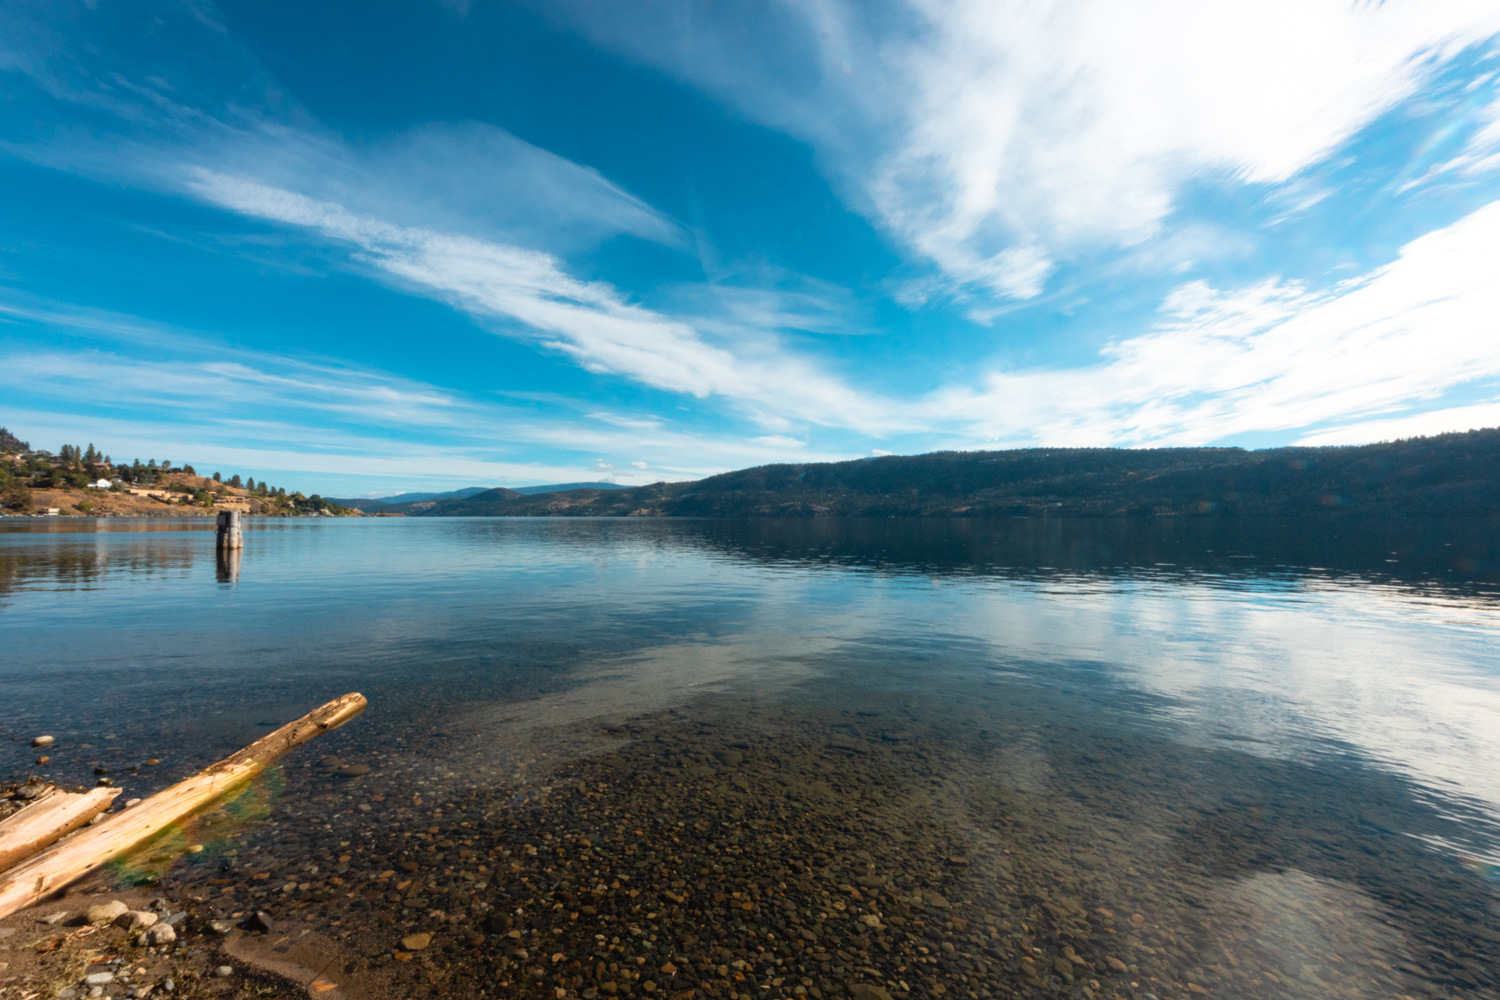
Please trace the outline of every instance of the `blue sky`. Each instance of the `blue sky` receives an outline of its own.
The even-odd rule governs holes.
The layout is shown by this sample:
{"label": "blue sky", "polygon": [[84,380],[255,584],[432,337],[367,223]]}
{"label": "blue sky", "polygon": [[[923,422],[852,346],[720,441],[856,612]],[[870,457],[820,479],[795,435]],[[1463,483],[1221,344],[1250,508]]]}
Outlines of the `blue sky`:
{"label": "blue sky", "polygon": [[13,0],[0,9],[0,421],[39,447],[93,442],[119,458],[165,458],[337,495],[610,478],[623,484],[685,479],[767,462],[1014,446],[1350,443],[1500,424],[1500,10],[1491,2],[1072,2],[767,0],[761,3],[423,0],[335,3]]}

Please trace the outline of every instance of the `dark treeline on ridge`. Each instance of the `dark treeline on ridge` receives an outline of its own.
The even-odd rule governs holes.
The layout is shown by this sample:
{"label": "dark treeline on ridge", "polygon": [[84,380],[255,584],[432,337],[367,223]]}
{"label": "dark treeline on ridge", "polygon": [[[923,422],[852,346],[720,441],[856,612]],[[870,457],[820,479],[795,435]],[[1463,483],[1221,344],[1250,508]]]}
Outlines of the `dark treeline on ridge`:
{"label": "dark treeline on ridge", "polygon": [[606,491],[586,489],[532,496],[501,488],[428,505],[409,513],[426,516],[1012,516],[1305,515],[1338,512],[1388,516],[1488,516],[1500,513],[1500,428],[1360,446],[1282,448],[1252,451],[1235,448],[1091,449],[1030,449],[988,452],[949,452],[826,463],[768,465],[684,483],[666,483]]}

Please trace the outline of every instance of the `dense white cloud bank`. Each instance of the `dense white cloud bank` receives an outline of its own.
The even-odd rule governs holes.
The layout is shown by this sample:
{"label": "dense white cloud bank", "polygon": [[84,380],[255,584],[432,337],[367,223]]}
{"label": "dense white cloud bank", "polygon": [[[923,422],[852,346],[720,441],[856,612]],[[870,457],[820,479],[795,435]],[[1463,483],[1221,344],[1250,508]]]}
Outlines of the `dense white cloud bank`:
{"label": "dense white cloud bank", "polygon": [[1104,0],[915,0],[885,4],[826,0],[789,3],[765,31],[788,53],[810,50],[818,71],[792,72],[715,21],[740,14],[665,3],[644,16],[601,13],[594,4],[576,8],[581,31],[705,86],[769,123],[804,135],[871,218],[935,264],[956,285],[1022,300],[1040,294],[1056,259],[1093,246],[1128,245],[1152,236],[1173,209],[1184,183],[1206,175],[1252,184],[1282,184],[1329,155],[1340,144],[1431,81],[1455,56],[1500,34],[1500,6],[1485,0],[1300,0],[1204,4],[1186,0],[1148,0],[1126,4]]}
{"label": "dense white cloud bank", "polygon": [[1278,0],[1240,4],[1206,4],[1177,0],[1123,4],[1098,0],[1050,4],[965,0],[917,0],[930,33],[893,60],[911,87],[893,147],[868,180],[881,216],[951,274],[1021,298],[1040,291],[1040,283],[998,255],[987,253],[992,244],[1018,243],[1030,256],[1092,242],[1134,242],[1151,235],[1172,208],[1177,187],[1197,173],[1221,172],[1251,183],[1280,183],[1324,156],[1377,115],[1413,93],[1447,59],[1500,30],[1500,9],[1491,3],[1420,2],[1357,3],[1335,0]]}
{"label": "dense white cloud bank", "polygon": [[[1463,383],[1500,376],[1500,290],[1493,263],[1500,258],[1500,205],[1497,201],[1453,225],[1410,242],[1393,263],[1320,292],[1277,279],[1225,293],[1196,281],[1178,288],[1163,305],[1164,321],[1156,330],[1109,345],[1102,365],[1051,371],[1031,370],[992,373],[982,391],[950,390],[933,403],[934,417],[970,422],[971,431],[991,441],[1076,445],[1097,444],[1198,444],[1244,433],[1360,423],[1420,407]],[[1351,436],[1329,428],[1309,435],[1320,442],[1349,441]],[[1429,431],[1464,428],[1430,419],[1421,425]],[[1356,436],[1365,441],[1382,436],[1373,424]]]}

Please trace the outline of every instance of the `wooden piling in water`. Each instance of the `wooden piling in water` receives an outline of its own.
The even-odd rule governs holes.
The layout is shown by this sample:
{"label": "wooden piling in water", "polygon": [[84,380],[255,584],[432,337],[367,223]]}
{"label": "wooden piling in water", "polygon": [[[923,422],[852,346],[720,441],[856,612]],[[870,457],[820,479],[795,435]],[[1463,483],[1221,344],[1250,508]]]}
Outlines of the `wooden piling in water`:
{"label": "wooden piling in water", "polygon": [[241,512],[236,510],[228,510],[217,513],[217,531],[216,546],[219,551],[240,550],[243,546],[241,524]]}

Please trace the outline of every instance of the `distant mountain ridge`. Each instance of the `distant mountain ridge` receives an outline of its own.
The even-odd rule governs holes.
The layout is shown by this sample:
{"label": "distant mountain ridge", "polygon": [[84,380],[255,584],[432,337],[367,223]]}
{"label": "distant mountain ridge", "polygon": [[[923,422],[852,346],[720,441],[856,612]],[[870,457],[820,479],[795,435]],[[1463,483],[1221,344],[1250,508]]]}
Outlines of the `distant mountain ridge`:
{"label": "distant mountain ridge", "polygon": [[485,487],[470,487],[451,491],[425,493],[415,492],[377,498],[358,498],[330,499],[334,503],[368,512],[378,512],[387,511],[391,508],[415,502],[467,498],[487,491]]}
{"label": "distant mountain ridge", "polygon": [[524,495],[533,495],[569,491],[579,489],[614,490],[626,488],[619,484],[606,482],[580,482],[572,483],[512,488],[512,492]]}
{"label": "distant mountain ridge", "polygon": [[522,487],[513,490],[501,488],[469,487],[446,492],[434,493],[412,492],[377,498],[359,498],[337,499],[330,498],[330,502],[370,513],[411,513],[413,509],[425,511],[436,501],[468,498],[498,489],[521,495],[533,495],[580,489],[607,490],[623,488],[617,484],[598,482],[586,482]]}
{"label": "distant mountain ridge", "polygon": [[696,481],[607,490],[588,488],[534,495],[502,489],[422,504],[409,513],[425,516],[939,516],[1180,516],[1358,514],[1385,516],[1500,516],[1500,428],[1360,446],[1280,448],[1252,451],[1236,448],[1092,449],[1031,449],[880,457],[836,463],[776,464],[728,473]]}

